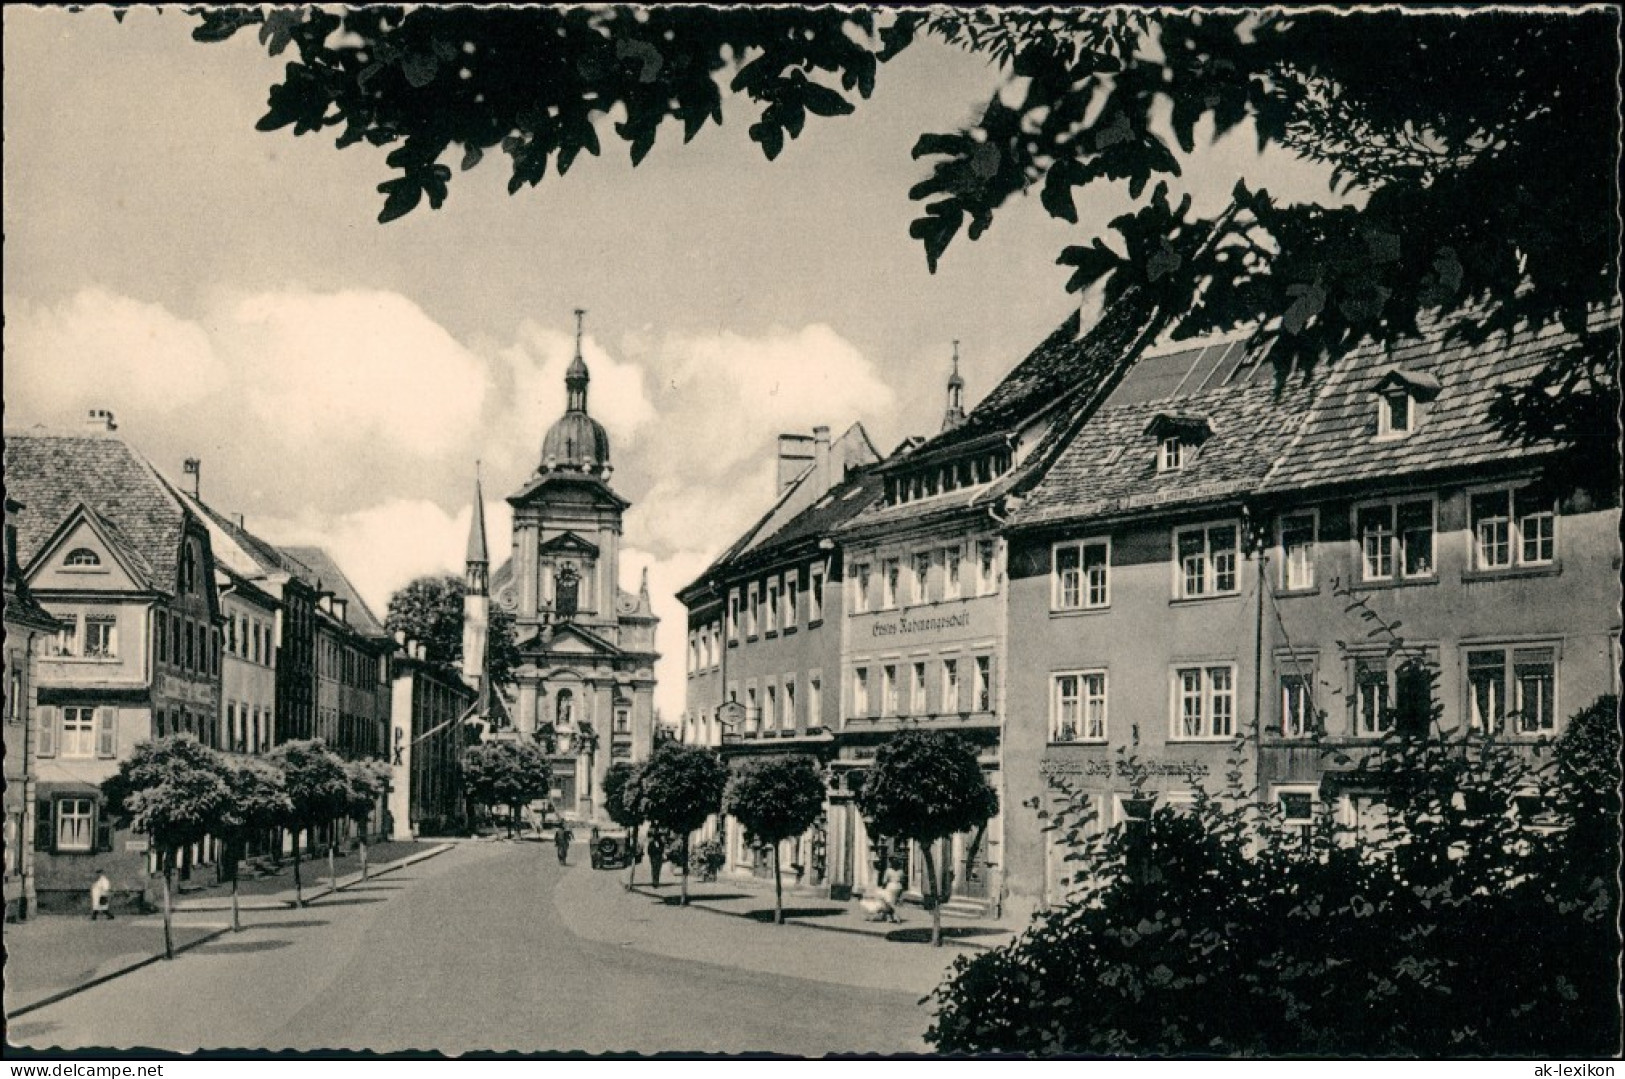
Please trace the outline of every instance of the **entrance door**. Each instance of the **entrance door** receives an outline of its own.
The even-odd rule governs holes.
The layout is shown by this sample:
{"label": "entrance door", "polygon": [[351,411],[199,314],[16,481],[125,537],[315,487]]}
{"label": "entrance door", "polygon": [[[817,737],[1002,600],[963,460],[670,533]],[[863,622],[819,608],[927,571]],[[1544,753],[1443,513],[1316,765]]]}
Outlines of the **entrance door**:
{"label": "entrance door", "polygon": [[988,829],[986,825],[973,832],[962,833],[954,838],[955,862],[952,895],[984,900],[990,896],[989,886]]}

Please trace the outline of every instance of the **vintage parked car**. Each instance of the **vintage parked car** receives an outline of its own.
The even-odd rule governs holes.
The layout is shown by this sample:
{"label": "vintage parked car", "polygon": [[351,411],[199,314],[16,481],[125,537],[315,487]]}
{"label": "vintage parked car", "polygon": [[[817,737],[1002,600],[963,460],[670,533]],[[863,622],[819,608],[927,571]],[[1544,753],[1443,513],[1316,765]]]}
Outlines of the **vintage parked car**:
{"label": "vintage parked car", "polygon": [[590,840],[590,863],[593,869],[619,869],[628,867],[637,859],[638,853],[630,836],[625,831],[595,831]]}

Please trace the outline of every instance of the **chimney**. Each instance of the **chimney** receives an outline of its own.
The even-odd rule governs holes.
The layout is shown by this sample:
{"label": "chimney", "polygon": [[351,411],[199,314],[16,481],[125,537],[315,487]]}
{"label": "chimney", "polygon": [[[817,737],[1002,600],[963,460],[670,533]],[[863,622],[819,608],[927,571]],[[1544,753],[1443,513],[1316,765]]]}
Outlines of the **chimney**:
{"label": "chimney", "polygon": [[183,465],[183,472],[192,477],[192,485],[191,494],[194,499],[200,499],[200,484],[201,462],[199,458],[187,458]]}
{"label": "chimney", "polygon": [[246,532],[246,528],[245,517],[243,513],[239,512],[234,515],[235,519],[235,523],[238,530]]}
{"label": "chimney", "polygon": [[839,481],[834,474],[831,458],[830,427],[821,425],[813,428],[815,480],[820,495],[832,488]]}
{"label": "chimney", "polygon": [[117,425],[113,411],[104,409],[90,409],[87,415],[85,427],[94,431],[111,432],[117,430]]}
{"label": "chimney", "polygon": [[814,462],[813,439],[805,435],[785,433],[778,436],[777,470],[775,496],[784,492]]}

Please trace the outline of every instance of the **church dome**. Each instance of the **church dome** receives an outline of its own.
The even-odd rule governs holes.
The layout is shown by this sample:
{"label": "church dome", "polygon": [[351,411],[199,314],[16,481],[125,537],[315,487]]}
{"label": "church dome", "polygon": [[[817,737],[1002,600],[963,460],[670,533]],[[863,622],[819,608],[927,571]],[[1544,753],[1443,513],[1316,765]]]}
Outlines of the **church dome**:
{"label": "church dome", "polygon": [[545,435],[542,446],[542,466],[547,469],[562,468],[596,470],[610,464],[609,437],[604,427],[585,412],[569,410],[555,422]]}

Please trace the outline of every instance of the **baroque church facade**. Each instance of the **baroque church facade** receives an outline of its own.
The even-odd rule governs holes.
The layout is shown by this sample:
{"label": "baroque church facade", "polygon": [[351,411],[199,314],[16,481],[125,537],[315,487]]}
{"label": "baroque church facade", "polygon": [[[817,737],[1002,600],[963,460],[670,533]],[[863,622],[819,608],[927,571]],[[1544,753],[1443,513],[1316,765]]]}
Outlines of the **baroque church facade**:
{"label": "baroque church facade", "polygon": [[510,718],[493,733],[537,741],[550,748],[554,764],[553,805],[564,814],[605,822],[600,793],[604,776],[615,760],[642,761],[652,752],[656,725],[654,702],[657,618],[653,612],[646,569],[637,595],[618,587],[623,516],[630,504],[612,488],[609,433],[587,411],[590,374],[581,352],[581,311],[577,312],[576,352],[566,374],[567,408],[545,435],[537,468],[507,500],[514,509],[510,557],[488,577],[484,522],[477,491],[468,556],[465,633],[481,638],[464,654],[483,654],[489,602],[513,614],[522,663],[495,709]]}

